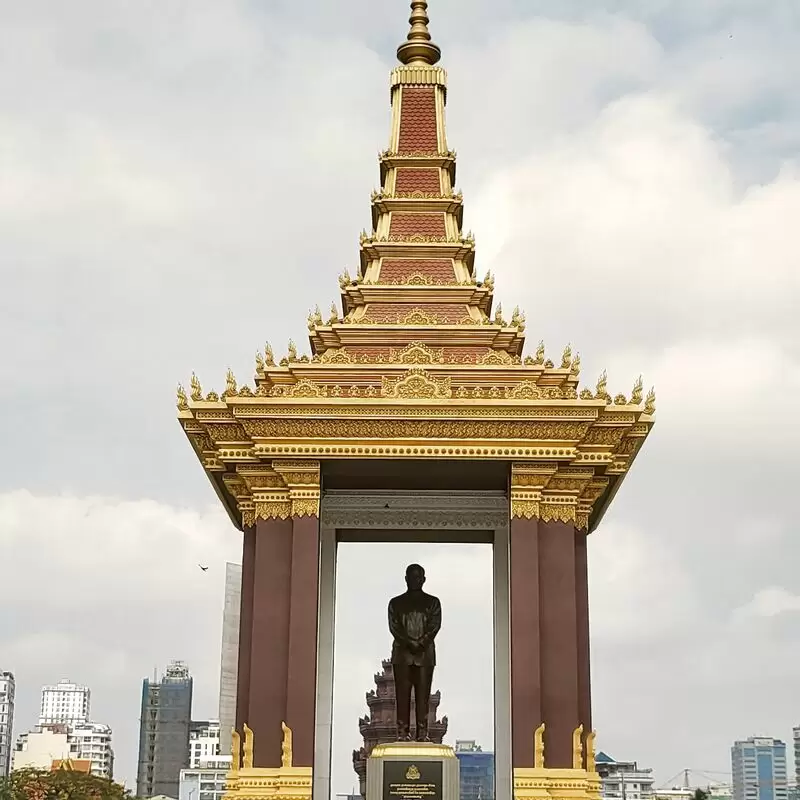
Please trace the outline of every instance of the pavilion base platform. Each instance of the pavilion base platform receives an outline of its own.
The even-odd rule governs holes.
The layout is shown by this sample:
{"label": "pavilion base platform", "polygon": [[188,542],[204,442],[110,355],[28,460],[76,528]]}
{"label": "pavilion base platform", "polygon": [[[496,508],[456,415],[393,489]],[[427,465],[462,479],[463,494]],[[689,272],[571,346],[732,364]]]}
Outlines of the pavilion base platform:
{"label": "pavilion base platform", "polygon": [[292,731],[283,723],[283,739],[281,749],[281,767],[253,766],[254,753],[253,732],[246,724],[244,728],[245,738],[243,750],[239,733],[234,730],[232,734],[232,767],[226,778],[226,790],[222,800],[261,800],[265,798],[279,798],[283,800],[312,800],[312,767],[293,766]]}
{"label": "pavilion base platform", "polygon": [[285,800],[310,800],[312,793],[312,767],[292,767],[270,768],[251,767],[241,769],[237,772],[230,772],[227,777],[224,800],[261,800],[265,798],[281,798]]}
{"label": "pavilion base platform", "polygon": [[514,768],[513,800],[601,800],[601,781],[598,773],[580,769],[541,768]]}
{"label": "pavilion base platform", "polygon": [[367,777],[366,800],[460,800],[459,763],[452,746],[428,742],[402,741],[376,745],[367,761]]}

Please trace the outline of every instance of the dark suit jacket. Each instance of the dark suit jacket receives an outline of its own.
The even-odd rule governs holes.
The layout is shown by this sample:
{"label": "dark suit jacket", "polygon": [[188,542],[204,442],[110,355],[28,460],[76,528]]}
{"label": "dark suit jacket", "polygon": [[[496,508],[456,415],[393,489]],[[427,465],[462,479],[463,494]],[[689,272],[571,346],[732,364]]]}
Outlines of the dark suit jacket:
{"label": "dark suit jacket", "polygon": [[388,608],[389,629],[394,639],[391,658],[392,664],[401,664],[433,667],[436,663],[436,657],[434,640],[441,626],[441,605],[438,598],[421,591],[407,592],[390,600]]}

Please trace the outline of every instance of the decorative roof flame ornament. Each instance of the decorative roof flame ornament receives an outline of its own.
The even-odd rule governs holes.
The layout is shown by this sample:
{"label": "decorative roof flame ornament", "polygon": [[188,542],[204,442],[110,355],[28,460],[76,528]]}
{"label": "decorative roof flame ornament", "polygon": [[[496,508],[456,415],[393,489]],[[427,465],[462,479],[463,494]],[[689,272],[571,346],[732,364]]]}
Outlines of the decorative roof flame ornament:
{"label": "decorative roof flame ornament", "polygon": [[192,375],[190,386],[191,386],[191,396],[192,400],[197,401],[203,401],[202,388],[200,382],[198,378],[194,372]]}
{"label": "decorative roof flame ornament", "polygon": [[225,396],[235,396],[237,393],[237,382],[232,369],[228,368],[226,376],[226,383]]}
{"label": "decorative roof flame ornament", "polygon": [[397,56],[400,62],[407,65],[435,65],[441,58],[441,50],[433,41],[428,28],[429,18],[427,12],[427,0],[411,0],[411,14],[409,21],[411,28],[406,40],[398,47]]}
{"label": "decorative roof flame ornament", "polygon": [[581,724],[573,731],[573,769],[580,770],[584,768],[583,763],[584,750],[582,737],[583,735],[583,725]]}
{"label": "decorative roof flame ornament", "polygon": [[541,340],[538,346],[536,351],[534,360],[534,364],[539,365],[543,365],[545,361],[545,345],[543,340]]}
{"label": "decorative roof flame ornament", "polygon": [[339,315],[337,307],[335,302],[331,303],[330,316],[328,320],[328,325],[331,326],[339,322]]}
{"label": "decorative roof flame ornament", "polygon": [[243,726],[244,734],[243,761],[243,766],[245,769],[249,769],[253,768],[254,738],[253,731],[246,724]]}
{"label": "decorative roof flame ornament", "polygon": [[652,416],[655,412],[655,405],[656,397],[654,387],[650,389],[645,400],[645,405],[644,409],[644,413]]}
{"label": "decorative roof flame ornament", "polygon": [[578,352],[573,359],[570,369],[571,374],[578,375],[580,374],[580,370],[581,360],[580,354]]}
{"label": "decorative roof flame ornament", "polygon": [[235,728],[231,730],[232,750],[232,772],[237,773],[239,772],[241,765],[241,736]]}
{"label": "decorative roof flame ornament", "polygon": [[536,730],[534,734],[534,767],[537,769],[543,769],[545,766],[545,750],[544,735],[546,727],[544,721]]}
{"label": "decorative roof flame ornament", "polygon": [[282,768],[291,768],[293,764],[292,730],[287,726],[285,722],[281,722],[281,726],[283,734],[281,753],[281,764]]}
{"label": "decorative roof flame ornament", "polygon": [[568,343],[563,351],[561,367],[563,369],[570,369],[572,362],[572,353],[571,344]]}
{"label": "decorative roof flame ornament", "polygon": [[640,375],[633,387],[633,391],[631,397],[631,403],[637,405],[641,404],[643,399],[643,380],[641,375]]}
{"label": "decorative roof flame ornament", "polygon": [[591,731],[586,737],[586,770],[590,773],[597,773],[596,763],[595,750],[596,731]]}
{"label": "decorative roof flame ornament", "polygon": [[273,350],[271,346],[268,342],[265,346],[264,362],[266,366],[275,366]]}
{"label": "decorative roof flame ornament", "polygon": [[177,389],[177,406],[179,411],[185,411],[189,409],[187,396],[184,387],[180,384],[178,384]]}
{"label": "decorative roof flame ornament", "polygon": [[610,399],[607,390],[607,374],[605,370],[601,373],[596,386],[596,398],[601,399]]}

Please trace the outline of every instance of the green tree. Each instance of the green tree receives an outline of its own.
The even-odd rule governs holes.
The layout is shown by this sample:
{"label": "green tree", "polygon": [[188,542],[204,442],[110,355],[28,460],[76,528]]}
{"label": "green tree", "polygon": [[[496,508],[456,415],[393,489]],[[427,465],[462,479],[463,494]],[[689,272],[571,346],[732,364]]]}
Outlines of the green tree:
{"label": "green tree", "polygon": [[709,796],[709,792],[704,790],[700,788],[696,788],[694,793],[693,800],[708,800]]}
{"label": "green tree", "polygon": [[65,768],[52,771],[46,771],[31,769],[14,770],[7,778],[0,778],[0,800],[127,800],[130,796],[130,792],[120,785],[108,779]]}

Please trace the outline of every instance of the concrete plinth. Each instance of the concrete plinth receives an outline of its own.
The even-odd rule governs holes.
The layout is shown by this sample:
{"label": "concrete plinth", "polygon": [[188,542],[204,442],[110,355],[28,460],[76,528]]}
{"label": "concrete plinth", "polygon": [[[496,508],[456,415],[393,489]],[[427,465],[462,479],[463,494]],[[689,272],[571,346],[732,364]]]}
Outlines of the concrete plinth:
{"label": "concrete plinth", "polygon": [[367,800],[459,800],[459,763],[452,748],[446,745],[417,742],[398,742],[375,746],[367,762]]}

